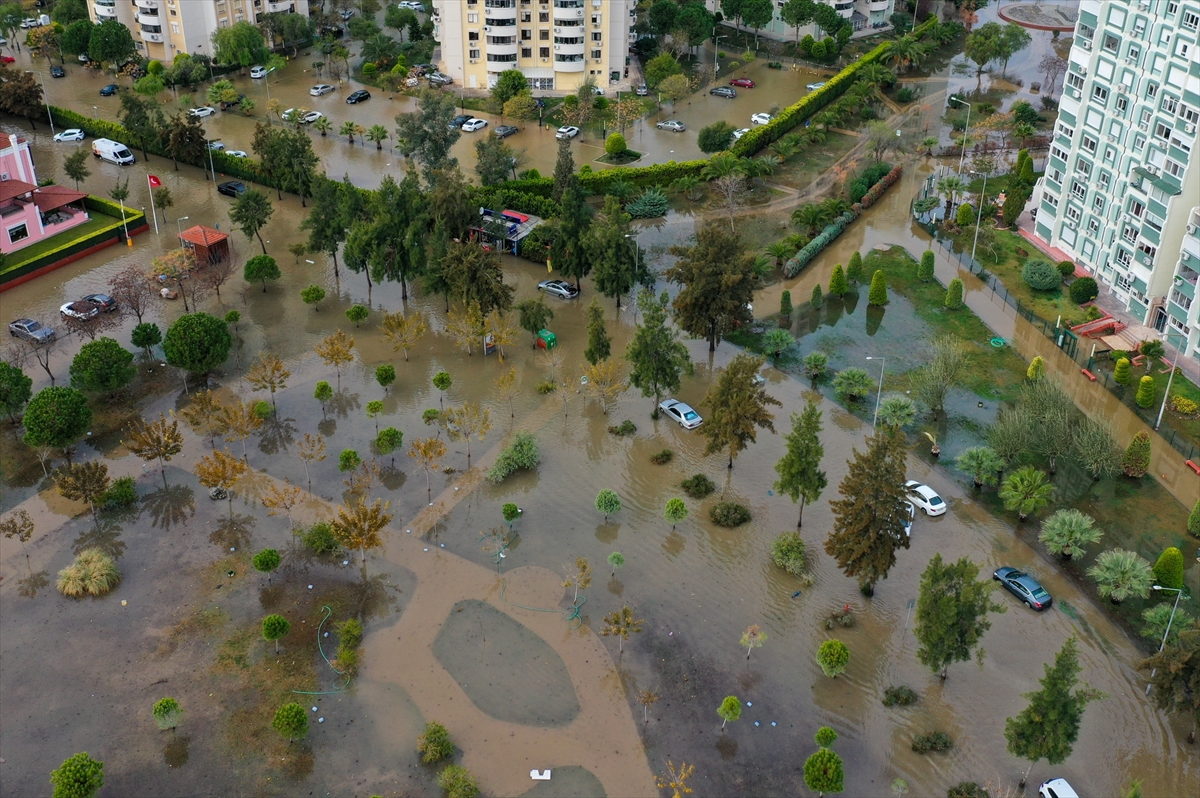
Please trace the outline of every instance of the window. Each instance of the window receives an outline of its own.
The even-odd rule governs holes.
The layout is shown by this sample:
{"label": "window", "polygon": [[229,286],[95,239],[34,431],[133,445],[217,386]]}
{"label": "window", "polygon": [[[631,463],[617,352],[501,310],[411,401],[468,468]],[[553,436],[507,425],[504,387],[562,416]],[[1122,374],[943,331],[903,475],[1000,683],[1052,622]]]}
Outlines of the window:
{"label": "window", "polygon": [[1173,15],[1177,13],[1179,9],[1179,3],[1175,0],[1171,0],[1167,5],[1167,15]]}
{"label": "window", "polygon": [[1122,116],[1127,111],[1128,105],[1128,99],[1123,96],[1117,98],[1115,104],[1115,108]]}
{"label": "window", "polygon": [[1043,194],[1043,199],[1047,205],[1053,208],[1057,208],[1059,203],[1058,197],[1051,193],[1047,192]]}
{"label": "window", "polygon": [[1085,186],[1077,181],[1072,181],[1071,192],[1074,197],[1079,200],[1083,200],[1086,196],[1087,191]]}
{"label": "window", "polygon": [[1095,155],[1098,143],[1094,137],[1085,134],[1082,138],[1081,145],[1083,149]]}
{"label": "window", "polygon": [[1051,167],[1046,173],[1048,178],[1055,183],[1061,185],[1063,181],[1063,174],[1059,169]]}
{"label": "window", "polygon": [[1109,90],[1101,85],[1095,85],[1093,88],[1092,99],[1101,103],[1106,103],[1109,95]]}
{"label": "window", "polygon": [[1160,109],[1165,113],[1172,114],[1176,113],[1178,106],[1178,100],[1170,95],[1164,94],[1161,101]]}
{"label": "window", "polygon": [[1065,163],[1068,158],[1068,153],[1060,147],[1056,145],[1051,147],[1051,155]]}
{"label": "window", "polygon": [[602,32],[596,31],[591,34],[591,40],[594,42],[601,42],[603,36]]}
{"label": "window", "polygon": [[472,30],[468,32],[468,41],[477,42],[480,40],[480,35],[479,31]]}
{"label": "window", "polygon": [[1103,214],[1106,202],[1103,196],[1097,193],[1093,201],[1093,210],[1099,214]]}
{"label": "window", "polygon": [[1079,159],[1076,164],[1076,171],[1081,174],[1086,178],[1090,177],[1092,170],[1091,164],[1086,161]]}
{"label": "window", "polygon": [[1146,96],[1148,99],[1152,99],[1156,97],[1158,90],[1157,84],[1151,83],[1146,84]]}
{"label": "window", "polygon": [[1111,179],[1111,175],[1106,172],[1101,172],[1099,176],[1099,184],[1101,189],[1106,190],[1110,187]]}
{"label": "window", "polygon": [[528,11],[521,11],[521,23],[530,23],[532,20],[532,12]]}
{"label": "window", "polygon": [[1184,166],[1169,158],[1165,162],[1163,168],[1164,172],[1180,180],[1184,171]]}
{"label": "window", "polygon": [[1066,213],[1067,218],[1076,223],[1080,220],[1082,214],[1079,209],[1072,205],[1068,205]]}
{"label": "window", "polygon": [[1146,145],[1146,137],[1142,135],[1137,135],[1134,140],[1133,146],[1135,152],[1139,152],[1143,151]]}
{"label": "window", "polygon": [[1147,108],[1143,108],[1140,115],[1140,124],[1147,127],[1152,118],[1152,111]]}
{"label": "window", "polygon": [[1106,147],[1104,154],[1104,158],[1105,162],[1111,163],[1115,163],[1116,157],[1116,150],[1111,147]]}
{"label": "window", "polygon": [[521,58],[532,58],[532,47],[523,47],[521,50]]}
{"label": "window", "polygon": [[592,25],[598,27],[602,25],[602,14],[593,14],[591,17],[591,21]]}
{"label": "window", "polygon": [[1145,210],[1145,205],[1139,201],[1133,199],[1129,206],[1129,214],[1140,219]]}
{"label": "window", "polygon": [[170,26],[173,34],[178,35],[180,34],[180,28],[178,23],[172,22]]}
{"label": "window", "polygon": [[1095,218],[1090,218],[1087,227],[1088,234],[1093,236],[1098,235],[1100,225],[1099,220]]}
{"label": "window", "polygon": [[479,20],[479,16],[477,12],[469,12],[467,15],[468,24],[478,24]]}
{"label": "window", "polygon": [[[1119,265],[1127,269],[1130,264],[1131,260],[1131,253],[1125,249],[1117,248],[1116,259]],[[1131,279],[1128,277],[1123,277],[1118,280],[1118,285],[1124,289],[1128,289]],[[1120,284],[1124,281],[1124,285]]]}
{"label": "window", "polygon": [[550,54],[550,47],[539,47],[539,54],[541,58],[548,58]]}
{"label": "window", "polygon": [[1074,72],[1069,72],[1067,79],[1067,85],[1072,88],[1079,90],[1082,90],[1084,85],[1084,77]]}
{"label": "window", "polygon": [[594,49],[590,52],[592,53],[591,57],[595,60],[600,61],[603,57],[603,51],[599,49]]}
{"label": "window", "polygon": [[539,22],[544,23],[548,23],[550,20],[550,16],[549,12],[541,11],[539,14]]}
{"label": "window", "polygon": [[1131,46],[1129,49],[1126,59],[1128,63],[1136,64],[1140,58],[1140,48]]}
{"label": "window", "polygon": [[1103,44],[1104,49],[1112,53],[1117,53],[1119,45],[1119,39],[1115,36],[1111,34],[1105,34]]}
{"label": "window", "polygon": [[1190,11],[1185,11],[1181,21],[1181,27],[1195,32],[1200,24],[1200,14]]}
{"label": "window", "polygon": [[1078,34],[1080,38],[1089,40],[1093,38],[1095,33],[1095,29],[1085,24],[1081,23],[1078,26]]}
{"label": "window", "polygon": [[1186,41],[1182,40],[1177,40],[1174,54],[1178,57],[1186,59],[1188,56],[1190,48],[1190,44]]}
{"label": "window", "polygon": [[532,41],[532,31],[529,29],[521,29],[521,41]]}
{"label": "window", "polygon": [[480,50],[476,49],[469,49],[469,59],[478,59],[480,56]]}
{"label": "window", "polygon": [[550,37],[550,30],[539,30],[539,41],[549,41]]}
{"label": "window", "polygon": [[1180,115],[1188,122],[1195,124],[1200,118],[1200,113],[1185,104],[1181,108]]}
{"label": "window", "polygon": [[10,242],[15,243],[28,237],[29,235],[26,223],[22,223],[8,229],[8,233]]}
{"label": "window", "polygon": [[1169,140],[1171,131],[1170,127],[1164,123],[1158,122],[1155,127],[1154,134],[1155,137],[1165,140]]}
{"label": "window", "polygon": [[1057,133],[1069,139],[1073,138],[1074,132],[1073,128],[1061,121],[1057,122]]}

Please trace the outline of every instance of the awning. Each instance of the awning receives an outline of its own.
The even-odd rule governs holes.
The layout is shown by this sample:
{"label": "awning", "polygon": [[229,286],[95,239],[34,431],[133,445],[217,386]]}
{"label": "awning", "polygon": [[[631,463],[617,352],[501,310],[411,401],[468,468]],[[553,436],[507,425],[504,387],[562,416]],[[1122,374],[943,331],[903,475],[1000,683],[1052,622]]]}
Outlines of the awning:
{"label": "awning", "polygon": [[1143,167],[1135,167],[1132,171],[1136,175],[1146,180],[1156,188],[1169,196],[1175,196],[1181,194],[1181,187],[1173,181],[1154,174]]}
{"label": "awning", "polygon": [[88,195],[84,192],[75,191],[58,185],[50,185],[39,188],[33,195],[33,201],[42,213],[49,212],[75,202],[81,201]]}

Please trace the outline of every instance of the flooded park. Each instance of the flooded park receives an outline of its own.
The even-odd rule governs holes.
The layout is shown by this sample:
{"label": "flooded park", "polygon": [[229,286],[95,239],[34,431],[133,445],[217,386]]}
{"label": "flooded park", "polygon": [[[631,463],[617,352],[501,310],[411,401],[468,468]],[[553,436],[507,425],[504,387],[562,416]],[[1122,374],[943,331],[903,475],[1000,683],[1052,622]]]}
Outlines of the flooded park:
{"label": "flooded park", "polygon": [[[848,796],[888,796],[901,778],[912,795],[932,796],[973,780],[996,796],[1014,796],[1027,763],[1008,754],[1003,731],[1067,638],[1078,637],[1081,681],[1105,695],[1088,706],[1074,751],[1062,765],[1034,764],[1026,794],[1051,777],[1065,777],[1084,794],[1117,796],[1138,780],[1145,796],[1195,796],[1200,764],[1187,719],[1156,710],[1138,665],[1154,648],[1104,606],[1079,565],[1052,556],[987,487],[981,495],[952,461],[981,438],[1013,391],[952,391],[943,420],[920,418],[908,434],[908,478],[931,485],[950,505],[943,517],[916,516],[908,547],[869,600],[820,548],[834,522],[829,502],[873,428],[870,406],[846,407],[829,386],[806,380],[797,359],[813,350],[828,352],[831,368],[864,367],[891,392],[903,392],[936,332],[909,297],[893,288],[887,308],[867,308],[866,287],[815,312],[803,300],[854,254],[919,258],[932,242],[909,208],[925,179],[953,160],[917,154],[916,142],[941,129],[946,94],[975,84],[949,61],[920,80],[922,99],[896,117],[904,176],[796,278],[773,273],[754,293],[755,318],[773,323],[785,289],[797,304],[795,356],[763,368],[775,423],[728,468],[721,454],[706,456],[704,436],[651,414],[655,402],[630,388],[605,411],[582,383],[591,279],[578,300],[548,299],[559,358],[548,358],[524,331],[501,353],[464,352],[446,332],[445,300],[389,282],[373,285],[321,255],[290,256],[288,246],[308,240],[300,198],[284,194],[262,236],[283,272],[268,288],[242,281],[239,267],[259,246],[229,225],[230,203],[198,169],[153,156],[126,168],[97,163],[82,187],[103,197],[118,175],[139,185],[128,204],[148,205],[145,175],[156,174],[176,197],[160,227],[3,293],[7,313],[56,321],[60,304],[105,289],[113,275],[177,248],[179,230],[198,223],[229,232],[237,274],[200,308],[220,318],[236,309],[234,352],[208,385],[221,401],[262,399],[245,377],[260,352],[277,354],[291,373],[274,412],[248,444],[248,471],[227,500],[213,500],[192,471],[214,445],[192,432],[161,473],[121,444],[128,420],[182,412],[195,398],[164,363],[139,359],[135,385],[102,410],[75,458],[107,462],[111,476],[135,476],[139,503],[94,521],[85,504],[63,499],[33,453],[5,429],[2,510],[27,509],[38,529],[29,544],[0,539],[0,780],[5,795],[44,794],[49,771],[78,750],[105,761],[105,795],[437,795],[436,774],[415,748],[428,720],[444,724],[485,795],[654,796],[670,762],[696,766],[688,786],[698,795],[807,795],[802,766],[820,726],[836,729]],[[1036,614],[999,590],[981,661],[955,664],[944,681],[917,662],[913,614],[922,572],[933,555],[976,562],[983,576],[1006,564],[1032,573],[1055,598],[1053,608]],[[1200,483],[1174,450],[1155,441],[1148,477],[1133,489],[1122,476],[1095,481],[1071,464],[1054,475],[1062,505],[1086,509],[1105,530],[1104,547],[1132,548],[1153,561],[1165,545],[1196,551],[1184,532]],[[995,373],[1010,373],[1040,355],[1085,416],[1109,418],[1122,445],[1146,425],[975,276],[937,250],[936,280],[963,279],[966,305],[1005,346],[988,348]],[[757,61],[743,69],[763,85],[731,101],[701,93],[635,123],[626,137],[648,164],[702,157],[695,138],[655,129],[656,120],[681,119],[693,130],[721,117],[742,128],[752,113],[795,102],[819,72],[773,72]],[[790,414],[818,402],[829,488],[804,511],[801,533],[814,560],[810,585],[771,562],[775,535],[796,529],[797,506],[773,490]],[[352,448],[381,467],[369,497],[387,500],[393,517],[377,550],[314,556],[293,532],[332,518],[348,493],[337,454]],[[854,173],[865,154],[850,133],[833,137],[790,173],[765,181],[760,203],[738,213],[737,230],[754,251],[795,231],[789,216],[818,172]],[[451,440],[436,472],[424,474],[404,452],[373,454],[379,427],[395,427],[410,441],[448,435],[425,412],[470,402],[490,411],[490,430],[469,443]],[[654,290],[678,293],[661,275],[702,224],[721,213],[678,196],[664,218],[635,222],[636,244],[661,276]],[[369,189],[410,166],[392,147],[353,146],[336,135],[311,137],[326,173]],[[306,95],[313,77],[291,68],[270,85],[272,97],[371,125],[415,109],[414,99],[379,92],[361,107]],[[123,580],[107,598],[75,601],[54,590],[54,575],[87,547],[116,556]],[[718,374],[743,348],[685,338],[693,368],[676,397],[698,409]],[[483,476],[515,432],[535,434],[542,460],[495,485]],[[331,664],[330,623],[359,617],[364,634],[353,679]],[[385,340],[379,319],[394,311],[425,314],[431,329],[405,356]],[[63,145],[4,116],[0,128],[30,137],[40,176],[63,182]],[[510,141],[543,176],[554,171],[554,132],[530,123]],[[547,267],[505,254],[502,269],[516,301],[536,298]],[[615,359],[625,352],[639,320],[632,303],[601,299]],[[269,727],[278,704],[300,702],[312,727],[305,742],[287,745]],[[50,102],[85,112],[103,79],[84,76],[52,87]],[[220,113],[207,122],[227,148],[249,149],[255,119]],[[717,484],[711,497],[687,500],[688,517],[672,526],[662,509],[696,473]],[[335,372],[314,351],[336,329],[353,338],[354,363]],[[851,651],[845,674],[827,678],[813,655],[832,636]],[[604,617],[628,605],[643,627],[623,642],[600,634]],[[709,508],[726,499],[748,507],[753,520],[730,530],[710,522]],[[149,710],[165,694],[185,708],[179,729],[158,731]],[[285,614],[292,626],[276,653],[258,632],[264,613]],[[1028,76],[1052,42],[1048,32],[1008,65],[1008,74]],[[82,340],[60,340],[49,365],[61,385]],[[913,736],[940,731],[954,739],[949,753],[915,754]],[[254,569],[252,553],[270,547],[285,555],[270,580]],[[304,436],[322,436],[329,456],[310,464],[296,453]],[[286,514],[262,500],[287,485],[306,489]],[[904,684],[920,696],[911,707],[884,707],[884,690]],[[602,154],[601,140],[585,136],[571,143],[578,166]],[[146,317],[164,329],[185,310],[164,299]],[[520,507],[509,544],[496,551],[507,502]],[[590,585],[563,587],[578,557],[592,564]],[[731,694],[741,701],[740,719],[723,726],[715,710]],[[598,490],[617,493],[621,510],[606,517],[595,508]],[[767,636],[748,658],[738,638],[754,624]],[[470,174],[474,141],[464,134],[453,151]],[[1200,565],[1187,556],[1186,585],[1200,595]],[[311,283],[328,293],[315,309],[300,298]],[[386,390],[374,374],[388,363],[398,376]],[[320,380],[337,386],[328,403],[313,398]],[[355,303],[371,309],[358,325],[344,314]],[[135,319],[106,334],[126,343]],[[831,616],[850,614],[854,625],[833,630]],[[627,436],[609,432],[626,419],[637,427]],[[51,380],[33,367],[34,392]],[[239,77],[238,91],[266,90]],[[496,385],[512,369],[513,389]]]}

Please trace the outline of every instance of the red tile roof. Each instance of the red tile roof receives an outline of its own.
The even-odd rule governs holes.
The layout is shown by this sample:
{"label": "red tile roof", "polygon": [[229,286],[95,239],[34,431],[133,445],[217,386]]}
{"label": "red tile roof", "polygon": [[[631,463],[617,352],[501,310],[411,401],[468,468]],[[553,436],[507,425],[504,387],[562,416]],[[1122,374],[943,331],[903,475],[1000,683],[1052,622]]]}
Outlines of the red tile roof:
{"label": "red tile roof", "polygon": [[181,241],[206,247],[210,247],[217,243],[227,240],[229,236],[217,230],[198,225],[181,232],[180,237]]}
{"label": "red tile roof", "polygon": [[37,185],[14,179],[4,181],[0,181],[0,203],[30,193],[37,189]]}
{"label": "red tile roof", "polygon": [[38,188],[34,193],[33,201],[42,212],[48,212],[83,199],[88,195],[84,192],[76,191],[60,185],[49,185]]}

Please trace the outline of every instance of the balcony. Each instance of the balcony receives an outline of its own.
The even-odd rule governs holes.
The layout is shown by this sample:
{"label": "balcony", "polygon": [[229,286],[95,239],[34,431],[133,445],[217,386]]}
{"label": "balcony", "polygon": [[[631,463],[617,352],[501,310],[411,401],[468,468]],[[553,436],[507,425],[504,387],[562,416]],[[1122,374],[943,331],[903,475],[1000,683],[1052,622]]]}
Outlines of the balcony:
{"label": "balcony", "polygon": [[134,0],[134,4],[137,8],[149,11],[153,11],[157,12],[159,10],[160,6],[159,0]]}
{"label": "balcony", "polygon": [[582,20],[584,17],[584,8],[580,7],[576,8],[560,8],[556,7],[553,14],[554,24],[559,25],[561,20]]}
{"label": "balcony", "polygon": [[573,55],[555,54],[554,68],[556,72],[572,73],[573,72],[584,72],[586,61],[582,55]]}
{"label": "balcony", "polygon": [[890,3],[890,0],[868,0],[867,7],[870,12],[881,12],[886,11]]}
{"label": "balcony", "polygon": [[98,5],[95,8],[96,16],[100,21],[109,20],[115,20],[117,17],[117,12],[115,7],[109,7]]}
{"label": "balcony", "polygon": [[281,13],[294,11],[294,4],[291,0],[287,0],[284,2],[267,2],[267,10],[272,13]]}
{"label": "balcony", "polygon": [[95,6],[100,7],[113,8],[116,4],[116,0],[94,0]]}
{"label": "balcony", "polygon": [[486,24],[491,24],[490,20],[497,19],[510,19],[515,21],[517,16],[517,11],[515,7],[488,7],[485,12],[485,19],[489,22]]}
{"label": "balcony", "polygon": [[156,33],[146,32],[144,29],[141,33],[141,37],[144,42],[160,43],[164,41],[164,35],[160,32]]}
{"label": "balcony", "polygon": [[516,37],[493,37],[489,36],[487,39],[487,51],[489,58],[493,55],[516,56],[518,51],[518,43]]}
{"label": "balcony", "polygon": [[140,11],[136,16],[138,23],[144,26],[159,27],[161,26],[161,19],[157,13],[145,13],[144,11]]}
{"label": "balcony", "polygon": [[583,39],[566,39],[556,38],[554,46],[554,52],[556,56],[561,55],[577,55],[581,56],[585,53],[586,43]]}
{"label": "balcony", "polygon": [[517,26],[515,17],[510,19],[500,18],[489,18],[485,18],[485,28],[508,28]]}

